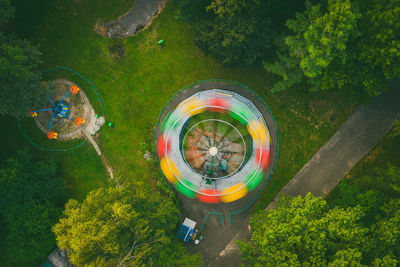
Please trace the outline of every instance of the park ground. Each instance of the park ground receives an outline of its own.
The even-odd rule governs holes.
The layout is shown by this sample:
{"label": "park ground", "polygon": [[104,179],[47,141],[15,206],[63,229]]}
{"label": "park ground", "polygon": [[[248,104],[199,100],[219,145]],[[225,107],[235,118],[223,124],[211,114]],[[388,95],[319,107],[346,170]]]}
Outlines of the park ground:
{"label": "park ground", "polygon": [[[113,0],[102,0],[96,1],[74,0],[69,1],[55,0],[40,1],[14,0],[12,4],[18,9],[12,27],[19,36],[24,37],[39,45],[44,59],[42,70],[60,65],[69,67],[84,75],[94,83],[102,98],[107,119],[115,124],[114,128],[104,127],[95,139],[117,175],[143,181],[155,185],[161,176],[155,161],[146,161],[143,156],[145,150],[153,151],[153,132],[159,113],[167,102],[178,90],[195,81],[210,79],[227,79],[243,83],[255,90],[269,106],[276,119],[280,134],[280,153],[276,172],[254,206],[252,212],[265,208],[286,184],[336,131],[360,104],[367,101],[362,94],[351,92],[327,91],[309,92],[306,87],[299,86],[286,91],[272,94],[269,89],[275,80],[260,65],[243,68],[234,68],[225,66],[195,46],[195,33],[189,25],[176,19],[178,10],[175,1],[169,1],[164,10],[145,31],[126,39],[107,39],[95,33],[93,28],[97,20],[109,21],[128,11],[133,1]],[[72,152],[56,152],[40,151],[29,144],[19,132],[16,121],[9,117],[1,117],[0,122],[3,126],[0,132],[0,158],[4,158],[17,149],[28,147],[38,159],[56,157],[61,165],[61,175],[69,189],[70,197],[80,200],[90,191],[110,183],[108,175],[94,149],[87,144]],[[387,137],[346,177],[354,181],[373,170],[374,166],[385,166],[388,161],[398,165],[398,139]],[[39,141],[46,142],[29,124],[27,128]],[[333,191],[327,199],[333,203],[337,192]],[[161,47],[156,43],[161,39],[165,40],[165,46]],[[97,103],[94,95],[89,95],[92,103]],[[118,55],[120,47],[125,50],[122,56]],[[77,78],[64,73],[71,81]],[[79,83],[86,91],[85,84]]]}
{"label": "park ground", "polygon": [[[160,111],[167,101],[181,88],[197,80],[212,79],[229,79],[243,83],[254,89],[269,106],[276,119],[280,134],[280,156],[276,172],[254,208],[263,209],[293,176],[332,135],[361,102],[366,100],[356,93],[332,91],[310,92],[305,88],[299,87],[273,94],[268,90],[275,80],[260,66],[234,68],[225,66],[206,54],[195,45],[193,29],[189,25],[176,19],[178,10],[174,1],[170,1],[162,12],[145,31],[127,39],[107,39],[95,33],[93,27],[98,19],[105,21],[115,18],[130,9],[131,4],[121,0],[85,1],[42,1],[38,4],[30,1],[18,0],[13,2],[17,9],[13,27],[18,35],[27,38],[40,46],[44,60],[43,69],[60,65],[69,67],[83,74],[95,84],[103,100],[107,119],[115,123],[115,128],[102,128],[97,140],[103,152],[109,160],[117,175],[145,181],[154,185],[161,176],[154,162],[147,162],[143,157],[143,150],[153,150],[152,134]],[[90,191],[108,183],[108,177],[93,148],[86,145],[72,152],[46,152],[40,151],[29,145],[19,133],[14,120],[10,118],[2,118],[2,125],[7,125],[6,130],[0,133],[2,141],[1,155],[5,156],[17,148],[28,146],[38,158],[56,157],[60,160],[62,176],[69,188],[71,197],[81,199]],[[113,48],[125,46],[125,53],[120,59]],[[161,39],[165,40],[165,46],[161,48],[156,42]],[[97,101],[90,95],[93,104]]]}

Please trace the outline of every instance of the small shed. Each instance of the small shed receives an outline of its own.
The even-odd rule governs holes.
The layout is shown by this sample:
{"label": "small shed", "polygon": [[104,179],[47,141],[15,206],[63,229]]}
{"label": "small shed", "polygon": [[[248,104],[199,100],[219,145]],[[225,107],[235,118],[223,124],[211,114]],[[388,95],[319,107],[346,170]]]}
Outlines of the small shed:
{"label": "small shed", "polygon": [[196,226],[196,222],[188,218],[185,218],[184,222],[180,226],[177,233],[178,238],[186,243],[189,242],[194,232],[195,226]]}

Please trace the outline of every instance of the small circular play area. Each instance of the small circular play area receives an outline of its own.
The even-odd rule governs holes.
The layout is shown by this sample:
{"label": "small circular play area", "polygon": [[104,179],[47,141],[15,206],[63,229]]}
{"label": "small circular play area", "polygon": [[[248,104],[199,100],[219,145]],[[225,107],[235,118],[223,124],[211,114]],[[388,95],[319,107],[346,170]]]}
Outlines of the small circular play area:
{"label": "small circular play area", "polygon": [[238,83],[222,81],[204,81],[195,83],[178,92],[165,107],[161,114],[156,128],[155,137],[157,155],[162,173],[170,183],[174,185],[175,189],[185,196],[207,203],[233,202],[245,196],[256,189],[266,181],[272,171],[277,151],[277,130],[275,121],[266,104],[261,101],[253,91],[247,87]]}
{"label": "small circular play area", "polygon": [[89,125],[94,118],[94,111],[86,95],[77,84],[65,79],[58,79],[50,82],[55,89],[55,93],[52,97],[48,96],[49,103],[45,104],[45,108],[36,110],[30,111],[30,115],[35,119],[35,123],[44,134],[46,134],[49,139],[71,139],[82,138],[82,131]]}
{"label": "small circular play area", "polygon": [[[75,71],[66,67],[58,66],[43,72],[49,78],[42,82],[44,90],[46,90],[47,98],[40,108],[28,111],[28,115],[34,123],[29,123],[28,119],[19,122],[19,128],[24,137],[33,145],[41,150],[58,151],[69,151],[78,148],[89,139],[93,144],[91,136],[95,134],[105,123],[105,119],[103,105],[95,87],[87,78]],[[90,93],[93,99],[97,99],[97,103],[94,103],[98,111],[97,113],[93,107],[86,92]]]}

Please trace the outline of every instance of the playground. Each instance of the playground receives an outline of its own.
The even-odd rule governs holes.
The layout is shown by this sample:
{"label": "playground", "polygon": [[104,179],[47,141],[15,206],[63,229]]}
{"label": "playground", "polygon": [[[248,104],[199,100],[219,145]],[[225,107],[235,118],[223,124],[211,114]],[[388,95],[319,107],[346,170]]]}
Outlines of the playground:
{"label": "playground", "polygon": [[[43,108],[28,111],[28,117],[32,117],[36,127],[46,136],[48,140],[44,140],[29,120],[18,120],[18,126],[20,131],[24,138],[35,147],[44,151],[54,151],[63,152],[75,150],[88,141],[92,144],[99,156],[101,155],[100,149],[95,141],[92,137],[98,132],[105,122],[105,115],[102,101],[94,85],[85,77],[72,69],[60,66],[43,71],[51,74],[56,77],[67,74],[77,76],[81,79],[80,82],[86,83],[97,98],[97,103],[100,108],[96,113],[87,96],[80,86],[68,80],[61,78],[49,81],[42,81],[47,95],[47,101],[42,104]],[[62,140],[60,148],[55,140]],[[68,142],[68,140],[75,140],[81,143]],[[30,124],[28,131],[25,127]],[[108,126],[112,126],[111,121]]]}
{"label": "playground", "polygon": [[53,100],[48,96],[50,108],[47,108],[30,111],[30,115],[35,119],[35,122],[42,132],[46,134],[49,139],[73,139],[81,137],[83,131],[89,124],[93,123],[92,120],[93,109],[84,92],[80,90],[77,85],[67,80],[58,79],[50,82],[55,88],[55,94],[52,96]]}

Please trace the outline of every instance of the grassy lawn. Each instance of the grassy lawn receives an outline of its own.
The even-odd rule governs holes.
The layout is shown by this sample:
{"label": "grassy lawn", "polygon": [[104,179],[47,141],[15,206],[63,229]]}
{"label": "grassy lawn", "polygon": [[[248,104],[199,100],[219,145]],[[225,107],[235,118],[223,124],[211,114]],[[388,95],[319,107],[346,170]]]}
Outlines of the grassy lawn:
{"label": "grassy lawn", "polygon": [[[98,19],[105,21],[119,16],[130,8],[132,1],[112,0],[88,1],[84,0],[56,1],[46,1],[18,0],[13,3],[17,8],[15,28],[18,34],[26,37],[39,44],[45,60],[43,69],[57,65],[67,66],[83,74],[95,84],[101,94],[108,120],[115,122],[115,128],[104,127],[101,131],[98,139],[100,147],[108,159],[118,175],[142,180],[154,184],[159,173],[153,162],[148,163],[143,157],[140,144],[146,143],[152,148],[152,133],[160,111],[164,105],[175,92],[186,85],[197,80],[218,78],[234,80],[246,84],[255,90],[268,104],[278,123],[281,143],[279,160],[276,172],[256,204],[256,209],[264,208],[293,176],[332,135],[360,103],[359,96],[335,91],[309,92],[304,88],[298,88],[274,94],[269,92],[273,80],[261,66],[242,68],[232,68],[224,66],[209,55],[204,54],[194,43],[195,34],[190,26],[176,20],[177,8],[174,2],[170,1],[164,10],[149,28],[135,36],[122,41],[126,46],[125,56],[118,60],[112,59],[109,50],[117,41],[98,36],[92,29]],[[39,157],[56,157],[60,158],[62,175],[71,189],[71,195],[79,199],[89,191],[107,182],[106,174],[93,148],[86,144],[74,152],[54,153],[34,152]],[[10,119],[2,119],[2,123],[9,125],[6,132],[1,132],[2,142],[2,155],[13,149],[28,145],[19,134],[14,121]],[[165,46],[161,49],[156,42],[161,39],[165,39]],[[93,104],[95,99],[89,95]]]}

